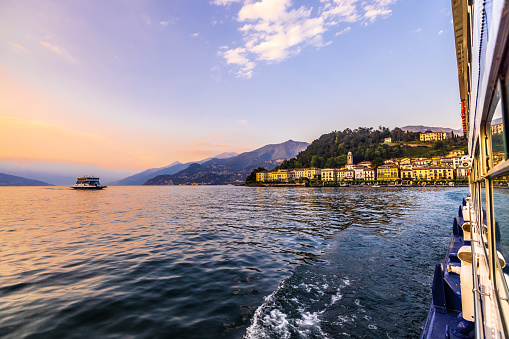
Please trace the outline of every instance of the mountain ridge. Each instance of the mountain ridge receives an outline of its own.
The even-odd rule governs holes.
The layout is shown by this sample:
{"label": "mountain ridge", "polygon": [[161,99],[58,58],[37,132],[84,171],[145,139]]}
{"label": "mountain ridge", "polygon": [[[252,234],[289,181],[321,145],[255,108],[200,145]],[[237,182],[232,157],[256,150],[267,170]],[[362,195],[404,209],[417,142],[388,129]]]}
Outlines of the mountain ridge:
{"label": "mountain ridge", "polygon": [[41,181],[22,177],[3,173],[0,173],[0,186],[54,186],[50,184],[42,181]]}
{"label": "mountain ridge", "polygon": [[163,167],[157,168],[148,169],[139,173],[135,174],[108,184],[108,185],[113,186],[128,185],[142,185],[148,180],[159,175],[171,175],[179,172],[187,168],[192,164],[196,163],[201,164],[212,160],[217,158],[222,159],[226,159],[230,157],[238,155],[238,153],[234,152],[224,152],[212,157],[210,157],[199,161],[193,162],[183,163],[176,161],[169,165]]}
{"label": "mountain ridge", "polygon": [[300,152],[306,149],[309,143],[290,140],[283,143],[266,145],[258,149],[251,151],[242,153],[234,157],[226,159],[213,159],[202,164],[192,164],[186,169],[172,175],[159,175],[147,181],[144,185],[169,185],[192,184],[240,184],[244,182],[246,176],[250,174],[252,170],[258,167],[264,167],[267,169],[272,169],[278,164],[287,159],[294,157]]}

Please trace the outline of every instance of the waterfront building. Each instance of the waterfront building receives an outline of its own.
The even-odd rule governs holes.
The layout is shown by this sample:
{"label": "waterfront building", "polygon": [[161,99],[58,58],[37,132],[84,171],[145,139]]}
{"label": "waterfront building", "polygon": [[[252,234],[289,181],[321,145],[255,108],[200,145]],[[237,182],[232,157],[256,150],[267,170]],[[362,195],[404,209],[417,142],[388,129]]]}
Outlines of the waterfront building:
{"label": "waterfront building", "polygon": [[392,143],[392,139],[393,138],[389,137],[384,139],[384,143],[388,143],[386,144],[391,143]]}
{"label": "waterfront building", "polygon": [[443,167],[433,166],[428,168],[428,180],[450,180],[454,179],[454,172],[453,168],[447,167]]}
{"label": "waterfront building", "polygon": [[503,152],[494,152],[493,155],[493,165],[496,165],[502,161],[506,160],[505,159],[505,153]]}
{"label": "waterfront building", "polygon": [[358,163],[357,166],[362,166],[367,168],[371,168],[372,165],[370,161],[365,161]]}
{"label": "waterfront building", "polygon": [[282,181],[286,182],[291,179],[295,178],[295,173],[289,170],[283,169],[279,169],[281,170],[273,170],[268,172],[268,180],[271,181]]}
{"label": "waterfront building", "polygon": [[491,133],[494,134],[499,134],[503,133],[503,123],[501,123],[499,124],[491,125]]}
{"label": "waterfront building", "polygon": [[377,178],[378,180],[391,181],[398,179],[399,179],[399,169],[397,165],[388,163],[378,167],[377,172]]}
{"label": "waterfront building", "polygon": [[351,181],[355,179],[355,174],[354,170],[351,170],[348,169],[344,170],[344,180]]}
{"label": "waterfront building", "polygon": [[294,171],[296,180],[297,179],[303,178],[312,179],[320,179],[321,173],[321,169],[314,167],[310,167],[312,168],[295,169]]}
{"label": "waterfront building", "polygon": [[364,171],[364,180],[372,181],[376,180],[376,171],[373,169],[369,168],[365,168]]}
{"label": "waterfront building", "polygon": [[439,162],[441,166],[444,166],[454,168],[454,159],[461,159],[457,157],[442,157]]}
{"label": "waterfront building", "polygon": [[407,168],[405,169],[401,169],[400,174],[401,172],[401,179],[406,180],[410,180],[414,179],[414,170],[413,172],[412,168]]}
{"label": "waterfront building", "polygon": [[460,157],[464,155],[464,151],[462,150],[453,150],[448,153],[447,157]]}
{"label": "waterfront building", "polygon": [[256,181],[258,182],[262,182],[267,181],[269,176],[268,171],[261,171],[256,173]]}
{"label": "waterfront building", "polygon": [[353,167],[354,175],[355,180],[364,180],[364,172],[365,168],[366,167],[357,165]]}
{"label": "waterfront building", "polygon": [[347,171],[343,168],[337,171],[337,181],[344,181],[345,179],[345,171]]}
{"label": "waterfront building", "polygon": [[426,158],[421,158],[414,160],[412,163],[412,165],[418,167],[422,167],[429,166],[429,160]]}
{"label": "waterfront building", "polygon": [[420,136],[420,141],[431,141],[446,140],[449,136],[450,138],[451,134],[444,132],[436,132],[426,131],[425,133],[421,133]]}
{"label": "waterfront building", "polygon": [[329,168],[325,169],[322,169],[321,171],[321,175],[322,181],[337,181],[338,179],[338,174],[339,170],[336,168]]}
{"label": "waterfront building", "polygon": [[468,178],[469,174],[469,172],[467,168],[456,168],[455,170],[456,178],[459,179],[464,179]]}
{"label": "waterfront building", "polygon": [[416,167],[412,169],[413,173],[413,177],[417,180],[427,180],[428,178],[428,171],[429,173],[428,167]]}

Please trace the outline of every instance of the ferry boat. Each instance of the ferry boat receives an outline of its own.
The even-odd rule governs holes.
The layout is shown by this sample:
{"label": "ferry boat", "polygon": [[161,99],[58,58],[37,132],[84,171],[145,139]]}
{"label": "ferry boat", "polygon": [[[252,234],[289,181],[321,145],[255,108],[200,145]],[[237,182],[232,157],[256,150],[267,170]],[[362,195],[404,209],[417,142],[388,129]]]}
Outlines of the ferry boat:
{"label": "ferry boat", "polygon": [[102,189],[107,187],[100,184],[99,179],[99,178],[91,176],[82,176],[84,177],[79,177],[74,185],[70,186],[71,188],[76,189],[91,190],[95,190]]}
{"label": "ferry boat", "polygon": [[422,339],[435,338],[509,338],[509,298],[508,277],[503,270],[506,263],[500,243],[500,231],[504,225],[497,223],[497,213],[509,207],[500,204],[499,195],[494,195],[494,189],[507,182],[509,175],[509,164],[507,147],[509,123],[509,0],[451,0],[452,5],[459,83],[463,132],[469,139],[468,156],[462,158],[461,167],[469,169],[469,197],[464,199],[452,224],[452,237],[444,262],[436,264],[432,286],[432,301],[422,334]]}

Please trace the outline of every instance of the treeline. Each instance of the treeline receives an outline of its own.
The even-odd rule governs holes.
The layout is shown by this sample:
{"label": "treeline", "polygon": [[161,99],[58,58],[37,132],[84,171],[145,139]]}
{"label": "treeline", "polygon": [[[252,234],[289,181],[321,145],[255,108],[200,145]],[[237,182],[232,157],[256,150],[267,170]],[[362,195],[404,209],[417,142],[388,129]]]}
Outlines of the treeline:
{"label": "treeline", "polygon": [[[303,151],[294,158],[285,161],[276,169],[304,168],[308,167],[329,168],[339,168],[346,165],[348,151],[354,155],[354,163],[370,160],[374,167],[379,167],[386,159],[408,157],[428,157],[444,155],[454,149],[467,149],[467,138],[455,136],[446,140],[433,142],[431,147],[423,146],[411,147],[405,143],[415,144],[419,139],[420,133],[403,131],[399,127],[392,130],[381,126],[377,129],[361,127],[353,130],[347,128],[343,131],[336,131],[323,135],[314,141]],[[393,145],[384,144],[384,138],[391,137]]]}

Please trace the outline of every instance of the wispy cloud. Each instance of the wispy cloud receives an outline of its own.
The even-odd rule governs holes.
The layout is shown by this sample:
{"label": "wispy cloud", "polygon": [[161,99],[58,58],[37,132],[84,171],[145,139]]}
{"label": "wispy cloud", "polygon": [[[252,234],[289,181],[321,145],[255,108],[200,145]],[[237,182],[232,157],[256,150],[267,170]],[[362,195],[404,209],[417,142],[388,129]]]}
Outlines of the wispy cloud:
{"label": "wispy cloud", "polygon": [[422,28],[418,28],[418,29],[414,31],[414,33],[418,33],[422,31]]}
{"label": "wispy cloud", "polygon": [[442,35],[444,32],[444,30],[440,30],[437,34],[438,35]]}
{"label": "wispy cloud", "polygon": [[25,50],[26,49],[22,46],[16,43],[12,42],[10,44],[11,49],[17,52],[24,52]]}
{"label": "wispy cloud", "polygon": [[236,122],[243,125],[247,125],[248,124],[247,120],[236,120]]}
{"label": "wispy cloud", "polygon": [[214,0],[212,3],[216,5],[230,5],[232,3],[236,3],[242,1],[240,0]]}
{"label": "wispy cloud", "polygon": [[350,25],[349,27],[347,27],[344,29],[340,31],[335,33],[335,37],[336,36],[342,35],[348,33],[351,29]]}
{"label": "wispy cloud", "polygon": [[44,42],[40,42],[41,45],[47,48],[48,48],[54,52],[58,54],[63,54],[63,50],[59,47],[55,45],[51,45],[50,43],[46,42],[42,41]]}
{"label": "wispy cloud", "polygon": [[199,35],[199,33],[194,33],[190,35],[193,37],[198,37]]}
{"label": "wispy cloud", "polygon": [[166,20],[161,20],[159,24],[164,27],[167,27],[168,25],[172,25],[176,24],[179,19],[177,18],[171,17]]}
{"label": "wispy cloud", "polygon": [[[333,27],[339,26],[343,23],[362,22],[367,25],[374,22],[379,18],[390,16],[392,11],[389,7],[397,0],[320,0],[320,5],[317,10],[304,6],[296,7],[293,0],[213,0],[214,5],[228,5],[234,2],[241,2],[242,6],[237,14],[237,22],[241,25],[238,29],[243,35],[242,46],[233,48],[220,48],[219,55],[223,57],[228,65],[237,66],[237,77],[251,78],[258,61],[279,62],[299,53],[306,46],[323,47],[329,43],[324,43],[323,34]],[[351,28],[347,27],[336,33],[337,36],[348,32]]]}
{"label": "wispy cloud", "polygon": [[75,62],[76,61],[65,49],[61,47],[50,43],[46,41],[41,41],[40,44],[41,45],[54,53],[55,53],[63,57],[69,61],[71,62]]}
{"label": "wispy cloud", "polygon": [[451,12],[449,8],[444,8],[440,10],[440,12],[442,15],[447,16],[451,15]]}

